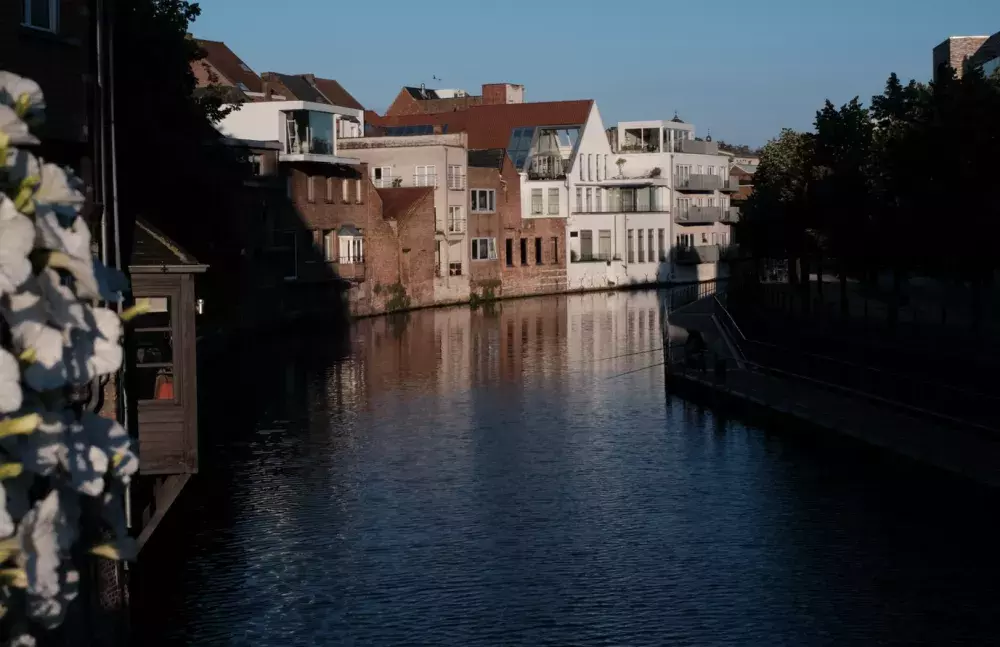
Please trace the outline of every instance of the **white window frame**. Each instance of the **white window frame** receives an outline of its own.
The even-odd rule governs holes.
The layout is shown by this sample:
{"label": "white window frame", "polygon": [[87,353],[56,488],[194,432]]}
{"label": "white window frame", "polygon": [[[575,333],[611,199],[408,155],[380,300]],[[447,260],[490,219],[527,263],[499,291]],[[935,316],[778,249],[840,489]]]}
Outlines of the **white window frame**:
{"label": "white window frame", "polygon": [[[470,213],[492,213],[496,212],[496,191],[493,189],[470,189],[471,203]],[[480,193],[485,193],[487,196],[487,209],[479,209],[479,201]]]}
{"label": "white window frame", "polygon": [[465,233],[466,225],[463,215],[462,207],[457,205],[450,205],[448,208],[448,221],[446,224],[448,233]]}
{"label": "white window frame", "polygon": [[327,262],[335,262],[338,260],[334,253],[336,240],[337,240],[336,233],[334,230],[326,230],[323,234],[323,246],[324,260]]}
{"label": "white window frame", "polygon": [[362,195],[362,183],[360,179],[355,179],[355,204],[363,204]]}
{"label": "white window frame", "polygon": [[543,201],[544,201],[542,190],[541,188],[532,188],[530,199],[531,197],[530,211],[531,215],[543,215],[544,209]]}
{"label": "white window frame", "polygon": [[338,258],[336,259],[339,264],[363,264],[364,260],[364,240],[363,236],[351,236],[337,236],[338,244]]}
{"label": "white window frame", "polygon": [[576,187],[575,191],[576,201],[576,212],[578,213],[582,212],[583,208],[583,192],[581,187]]}
{"label": "white window frame", "polygon": [[[471,239],[471,252],[470,257],[473,261],[496,260],[498,257],[497,252],[496,239],[487,237],[477,237]],[[485,247],[485,257],[483,252]]]}
{"label": "white window frame", "polygon": [[307,201],[311,203],[315,202],[315,176],[310,175],[306,177],[308,178],[307,188]]}
{"label": "white window frame", "polygon": [[447,176],[448,188],[452,190],[462,190],[465,188],[463,179],[462,166],[450,164],[447,167]]}
{"label": "white window frame", "polygon": [[596,213],[604,213],[602,202],[602,189],[598,187],[595,190],[595,203],[594,205]]}
{"label": "white window frame", "polygon": [[560,191],[558,187],[552,187],[548,189],[548,196],[547,215],[558,215],[560,212]]}
{"label": "white window frame", "polygon": [[414,186],[423,187],[437,187],[437,182],[436,165],[415,165],[414,182]]}
{"label": "white window frame", "polygon": [[377,188],[391,188],[393,179],[391,166],[377,166],[371,168],[371,175],[373,183]]}
{"label": "white window frame", "polygon": [[[22,0],[23,16],[22,25],[30,28],[48,32],[57,33],[59,26],[59,17],[60,0]],[[46,26],[35,25],[31,23],[31,14],[32,4],[40,4],[47,3],[49,7],[49,24]]]}

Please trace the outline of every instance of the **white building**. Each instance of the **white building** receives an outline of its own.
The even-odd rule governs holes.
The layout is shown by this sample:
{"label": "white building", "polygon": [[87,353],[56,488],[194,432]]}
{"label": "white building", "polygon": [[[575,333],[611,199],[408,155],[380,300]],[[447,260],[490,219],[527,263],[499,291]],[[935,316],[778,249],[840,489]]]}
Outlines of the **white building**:
{"label": "white building", "polygon": [[358,159],[339,156],[337,134],[347,130],[355,133],[364,129],[364,114],[363,110],[301,100],[286,100],[246,103],[222,119],[216,128],[224,135],[236,139],[256,141],[278,141],[281,145],[278,158],[280,162],[315,162],[335,164],[358,164]]}
{"label": "white building", "polygon": [[675,117],[671,120],[622,122],[609,132],[609,139],[626,176],[660,176],[666,180],[669,217],[666,224],[670,232],[667,239],[672,250],[666,255],[667,261],[661,271],[660,280],[687,282],[711,280],[728,272],[725,257],[732,243],[731,225],[739,220],[738,210],[730,206],[730,196],[739,190],[738,182],[729,177],[730,166],[727,158],[719,155],[718,146],[709,138],[704,141],[695,138],[695,127]]}

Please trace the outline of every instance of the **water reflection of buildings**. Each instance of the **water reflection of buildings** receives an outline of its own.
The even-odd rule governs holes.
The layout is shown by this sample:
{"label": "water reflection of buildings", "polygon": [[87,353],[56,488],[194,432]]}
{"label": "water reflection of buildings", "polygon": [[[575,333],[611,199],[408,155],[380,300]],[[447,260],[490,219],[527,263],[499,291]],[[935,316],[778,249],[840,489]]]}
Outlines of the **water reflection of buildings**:
{"label": "water reflection of buildings", "polygon": [[[626,368],[643,361],[654,363],[658,358],[655,352],[645,356],[640,352],[660,348],[660,306],[656,291],[640,291],[636,292],[604,292],[579,295],[570,299],[568,309],[567,358],[571,363],[591,367],[602,372],[615,368]],[[616,358],[605,363],[606,358]]]}

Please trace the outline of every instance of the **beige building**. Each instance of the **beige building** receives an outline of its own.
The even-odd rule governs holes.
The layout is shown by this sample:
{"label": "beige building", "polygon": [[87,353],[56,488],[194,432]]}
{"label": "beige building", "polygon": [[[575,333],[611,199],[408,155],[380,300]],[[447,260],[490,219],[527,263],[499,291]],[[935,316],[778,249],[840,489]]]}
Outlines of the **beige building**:
{"label": "beige building", "polygon": [[469,247],[467,222],[469,201],[467,182],[467,138],[465,133],[349,138],[337,140],[340,149],[368,164],[370,178],[376,188],[387,190],[405,187],[430,187],[434,189],[435,223],[435,257],[434,302],[439,303],[466,301],[470,295],[469,270]]}

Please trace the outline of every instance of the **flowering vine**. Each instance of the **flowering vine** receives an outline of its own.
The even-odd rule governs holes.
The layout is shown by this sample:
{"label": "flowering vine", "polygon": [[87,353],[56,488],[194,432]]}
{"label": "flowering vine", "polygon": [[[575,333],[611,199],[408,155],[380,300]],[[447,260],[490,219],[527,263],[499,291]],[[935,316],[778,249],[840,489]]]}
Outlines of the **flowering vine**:
{"label": "flowering vine", "polygon": [[45,102],[41,89],[33,81],[0,70],[0,326],[3,340],[0,350],[0,616],[13,631],[10,644],[33,645],[36,633],[59,626],[79,589],[80,574],[73,560],[87,553],[110,559],[134,558],[135,545],[126,528],[123,491],[139,464],[125,429],[116,422],[84,410],[73,394],[96,378],[117,372],[122,362],[122,323],[139,312],[134,308],[122,314],[97,304],[119,301],[128,284],[120,273],[101,264],[93,254],[88,226],[79,213],[84,201],[81,181],[72,172],[32,155],[31,148],[40,142],[31,132],[44,118]]}

